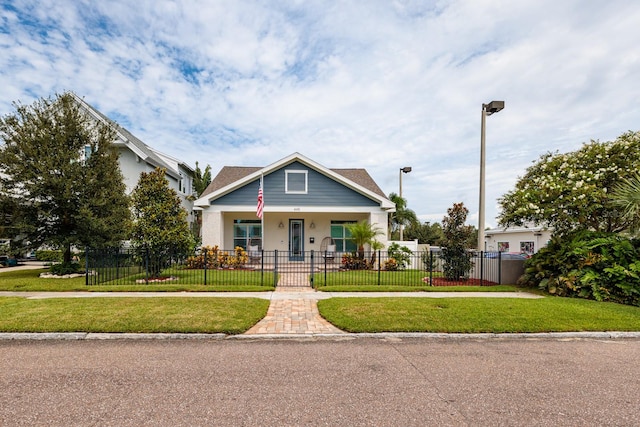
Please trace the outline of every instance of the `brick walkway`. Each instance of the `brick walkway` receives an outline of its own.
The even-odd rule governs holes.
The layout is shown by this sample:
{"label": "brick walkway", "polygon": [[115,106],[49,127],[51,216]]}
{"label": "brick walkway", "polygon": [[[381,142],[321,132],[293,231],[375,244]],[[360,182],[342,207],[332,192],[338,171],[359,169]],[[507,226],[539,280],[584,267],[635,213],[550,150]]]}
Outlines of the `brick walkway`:
{"label": "brick walkway", "polygon": [[[320,316],[315,299],[301,299],[272,299],[266,316],[259,322],[246,332],[246,335],[269,334],[301,334],[308,335],[345,333],[332,325]],[[282,273],[275,293],[284,292],[290,293],[301,292],[313,292],[312,288],[308,285],[306,274],[296,273]]]}

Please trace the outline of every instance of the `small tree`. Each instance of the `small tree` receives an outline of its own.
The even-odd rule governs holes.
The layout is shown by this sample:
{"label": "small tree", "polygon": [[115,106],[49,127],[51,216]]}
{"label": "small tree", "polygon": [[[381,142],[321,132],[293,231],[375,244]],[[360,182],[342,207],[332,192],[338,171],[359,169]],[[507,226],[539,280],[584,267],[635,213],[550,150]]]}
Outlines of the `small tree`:
{"label": "small tree", "polygon": [[418,222],[417,216],[413,210],[407,208],[407,200],[393,192],[389,194],[389,198],[396,206],[396,211],[389,214],[388,219],[389,232],[392,239],[399,239],[399,230],[401,225],[405,227],[411,224]]}
{"label": "small tree", "polygon": [[139,181],[132,195],[134,220],[132,243],[137,248],[145,252],[145,256],[149,256],[149,270],[152,277],[158,277],[172,255],[187,255],[193,248],[194,243],[190,232],[187,220],[187,212],[182,208],[180,199],[175,190],[171,189],[168,182],[165,178],[165,170],[158,167],[155,171],[141,174]]}
{"label": "small tree", "polygon": [[443,265],[444,274],[447,279],[456,280],[467,276],[473,265],[471,259],[471,255],[467,249],[466,244],[473,233],[473,227],[464,224],[468,214],[468,210],[463,203],[455,203],[452,208],[447,209],[448,216],[444,217],[443,222],[444,247],[442,251]]}
{"label": "small tree", "polygon": [[[198,163],[196,160],[196,166],[194,174],[193,186],[196,193],[196,197],[200,197],[211,182],[211,166],[207,164],[203,172],[200,168]],[[192,233],[195,239],[199,242],[201,241],[202,220],[202,211],[197,209],[194,213],[195,217],[192,226]]]}
{"label": "small tree", "polygon": [[196,165],[193,184],[198,197],[203,193],[210,183],[212,178],[211,175],[211,166],[207,164],[203,172],[200,168],[198,163],[196,160]]}
{"label": "small tree", "polygon": [[362,221],[354,224],[347,224],[346,227],[349,231],[352,239],[358,248],[358,257],[363,260],[364,257],[364,245],[372,243],[378,235],[382,233],[378,227],[375,227],[366,221]]}
{"label": "small tree", "polygon": [[631,233],[635,233],[640,226],[640,174],[636,173],[630,178],[624,179],[615,187],[611,195],[614,206],[619,207],[622,211],[621,216],[628,222],[629,226],[628,228]]}

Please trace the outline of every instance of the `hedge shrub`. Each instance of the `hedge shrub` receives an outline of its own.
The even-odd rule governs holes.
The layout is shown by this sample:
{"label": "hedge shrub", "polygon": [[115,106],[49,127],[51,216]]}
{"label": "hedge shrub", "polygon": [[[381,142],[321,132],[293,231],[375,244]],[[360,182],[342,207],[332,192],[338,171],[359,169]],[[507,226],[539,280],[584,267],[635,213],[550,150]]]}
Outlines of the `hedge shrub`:
{"label": "hedge shrub", "polygon": [[524,285],[535,286],[552,294],[571,297],[578,297],[603,301],[609,301],[632,305],[640,306],[640,240],[630,239],[617,234],[589,232],[579,232],[562,238],[554,237],[548,246],[542,249],[525,263],[525,273],[519,282]]}

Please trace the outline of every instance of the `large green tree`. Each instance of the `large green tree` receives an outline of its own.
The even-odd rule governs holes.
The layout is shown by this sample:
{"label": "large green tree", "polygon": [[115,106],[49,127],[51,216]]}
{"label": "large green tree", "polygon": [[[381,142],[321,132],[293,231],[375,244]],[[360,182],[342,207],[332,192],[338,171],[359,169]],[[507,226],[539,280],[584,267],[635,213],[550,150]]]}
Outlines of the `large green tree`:
{"label": "large green tree", "polygon": [[64,262],[71,262],[71,247],[114,245],[128,237],[130,221],[129,200],[125,193],[126,189],[118,163],[118,153],[112,143],[115,138],[114,130],[105,124],[95,121],[82,109],[72,94],[64,93],[52,99],[41,99],[30,105],[14,104],[16,111],[0,119],[0,137],[3,143],[0,147],[0,187],[4,225],[12,230],[12,234],[21,236],[32,248],[45,244],[64,250]]}
{"label": "large green tree", "polygon": [[575,230],[588,230],[606,232],[618,232],[629,228],[632,221],[620,213],[622,209],[613,202],[610,192],[623,179],[630,178],[634,172],[640,168],[640,132],[626,132],[611,142],[592,141],[583,145],[579,150],[565,154],[555,153],[544,154],[537,162],[527,169],[526,174],[517,181],[515,188],[500,199],[501,211],[499,221],[502,226],[523,225],[530,222],[554,228],[560,235]]}
{"label": "large green tree", "polygon": [[135,247],[143,251],[149,262],[149,267],[152,277],[158,276],[171,256],[186,255],[193,247],[194,243],[187,220],[187,212],[182,208],[180,198],[174,189],[170,188],[169,184],[165,177],[165,169],[158,168],[150,173],[141,173],[138,183],[132,194],[134,220],[133,227],[132,242]]}
{"label": "large green tree", "polygon": [[434,223],[427,222],[421,223],[417,221],[408,225],[404,230],[404,236],[406,240],[413,240],[417,239],[419,244],[440,245],[443,238],[443,232],[441,224],[436,222]]}

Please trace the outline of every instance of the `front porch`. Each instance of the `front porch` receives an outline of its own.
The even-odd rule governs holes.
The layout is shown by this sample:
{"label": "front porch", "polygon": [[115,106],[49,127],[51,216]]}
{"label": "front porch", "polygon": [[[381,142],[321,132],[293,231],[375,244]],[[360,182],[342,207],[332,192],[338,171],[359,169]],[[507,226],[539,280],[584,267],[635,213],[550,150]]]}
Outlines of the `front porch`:
{"label": "front porch", "polygon": [[241,247],[247,251],[256,246],[258,250],[287,252],[291,253],[289,261],[304,261],[297,254],[314,251],[319,252],[326,250],[327,238],[335,245],[338,252],[350,252],[356,249],[346,228],[348,224],[364,221],[371,223],[382,231],[378,238],[383,244],[387,242],[387,215],[371,212],[354,212],[346,210],[338,210],[331,212],[304,212],[300,211],[286,212],[270,210],[265,211],[262,221],[255,216],[255,212],[237,211],[230,212],[220,211],[204,211],[205,219],[209,225],[203,232],[202,241],[203,246],[217,246],[226,249]]}

